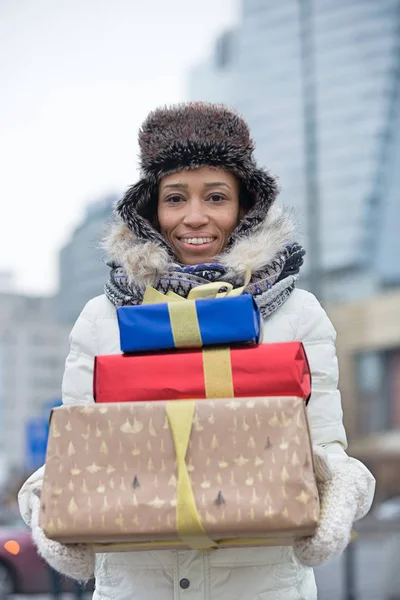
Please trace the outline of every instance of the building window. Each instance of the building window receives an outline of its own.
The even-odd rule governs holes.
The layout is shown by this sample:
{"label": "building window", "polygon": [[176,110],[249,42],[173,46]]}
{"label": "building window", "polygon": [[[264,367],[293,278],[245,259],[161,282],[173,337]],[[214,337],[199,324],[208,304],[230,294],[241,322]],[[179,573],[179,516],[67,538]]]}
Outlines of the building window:
{"label": "building window", "polygon": [[361,434],[369,434],[381,432],[392,429],[400,428],[400,349],[395,350],[375,351],[359,353],[356,357],[356,374],[360,403],[359,412],[361,419],[359,430]]}
{"label": "building window", "polygon": [[388,359],[388,371],[389,379],[388,377],[389,392],[391,400],[390,415],[390,420],[391,428],[400,429],[400,349],[390,353]]}

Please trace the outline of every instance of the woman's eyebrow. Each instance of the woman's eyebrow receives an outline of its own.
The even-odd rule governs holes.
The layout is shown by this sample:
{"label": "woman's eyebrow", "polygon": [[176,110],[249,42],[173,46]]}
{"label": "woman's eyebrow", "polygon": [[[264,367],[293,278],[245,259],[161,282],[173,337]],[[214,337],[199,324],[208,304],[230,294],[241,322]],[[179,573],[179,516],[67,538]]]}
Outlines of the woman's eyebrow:
{"label": "woman's eyebrow", "polygon": [[176,182],[178,183],[167,184],[163,186],[163,189],[168,188],[183,189],[187,189],[189,185],[181,183]]}
{"label": "woman's eyebrow", "polygon": [[226,187],[230,189],[230,186],[227,184],[223,182],[208,182],[204,184],[204,187],[213,187],[222,186]]}

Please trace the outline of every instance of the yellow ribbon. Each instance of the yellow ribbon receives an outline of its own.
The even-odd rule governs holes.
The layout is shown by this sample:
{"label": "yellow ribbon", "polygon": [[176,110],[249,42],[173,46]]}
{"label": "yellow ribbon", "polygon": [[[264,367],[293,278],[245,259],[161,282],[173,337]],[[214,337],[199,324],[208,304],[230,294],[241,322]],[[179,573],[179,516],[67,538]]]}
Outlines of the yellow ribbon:
{"label": "yellow ribbon", "polygon": [[234,398],[234,392],[230,351],[229,347],[215,347],[203,349],[202,353],[204,377],[205,383],[206,398],[211,398],[215,399],[222,398]]}
{"label": "yellow ribbon", "polygon": [[240,296],[249,283],[251,278],[251,272],[248,267],[246,274],[244,285],[238,288],[233,288],[232,284],[225,282],[214,282],[206,284],[193,288],[186,299],[170,291],[165,295],[151,287],[147,285],[142,304],[148,304],[167,303],[175,348],[198,348],[202,346],[202,341],[195,302],[196,300],[232,297]]}
{"label": "yellow ribbon", "polygon": [[177,464],[177,501],[176,512],[177,532],[180,539],[190,548],[200,550],[205,549],[214,548],[218,545],[208,537],[204,529],[197,509],[186,463],[186,455],[188,447],[192,425],[195,406],[195,401],[171,401],[166,403],[166,411],[173,438],[175,448]]}
{"label": "yellow ribbon", "polygon": [[175,348],[199,348],[203,345],[202,340],[195,302],[192,300],[181,303],[176,301],[167,304],[168,308],[171,327]]}

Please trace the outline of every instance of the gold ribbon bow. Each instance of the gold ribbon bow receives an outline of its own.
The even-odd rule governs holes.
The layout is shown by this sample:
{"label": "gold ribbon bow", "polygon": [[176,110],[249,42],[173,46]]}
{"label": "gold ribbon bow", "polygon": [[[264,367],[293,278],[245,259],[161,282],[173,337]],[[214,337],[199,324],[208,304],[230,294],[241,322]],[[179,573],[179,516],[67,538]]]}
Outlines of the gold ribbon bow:
{"label": "gold ribbon bow", "polygon": [[251,278],[251,270],[247,267],[244,285],[238,288],[233,288],[233,285],[227,282],[214,282],[206,284],[193,288],[186,299],[171,291],[167,292],[165,295],[150,286],[147,286],[145,292],[142,304],[146,304],[167,303],[175,348],[198,348],[203,345],[201,335],[197,314],[195,301],[202,299],[209,299],[231,297],[236,297],[242,295]]}

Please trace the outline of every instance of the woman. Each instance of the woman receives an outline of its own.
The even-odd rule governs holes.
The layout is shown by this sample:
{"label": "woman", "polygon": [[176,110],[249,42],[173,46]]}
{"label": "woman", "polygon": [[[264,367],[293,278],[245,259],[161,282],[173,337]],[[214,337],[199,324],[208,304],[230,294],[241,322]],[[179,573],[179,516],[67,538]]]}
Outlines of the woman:
{"label": "woman", "polygon": [[143,178],[130,189],[116,207],[116,219],[105,245],[109,255],[111,273],[104,295],[93,299],[85,307],[71,333],[71,346],[63,382],[63,404],[93,403],[92,388],[93,360],[95,355],[120,353],[116,307],[125,304],[140,304],[147,283],[165,292],[171,289],[186,298],[192,287],[211,281],[226,281],[242,286],[246,270],[251,268],[252,278],[246,291],[255,297],[264,318],[264,342],[300,340],[305,344],[313,376],[313,389],[308,411],[315,449],[317,472],[322,503],[322,519],[315,537],[298,539],[294,547],[228,549],[211,552],[177,551],[134,552],[96,555],[85,545],[65,546],[47,540],[38,525],[39,497],[43,473],[41,469],[24,484],[19,496],[21,514],[29,524],[40,553],[56,569],[79,580],[96,576],[96,598],[167,600],[182,598],[217,600],[311,600],[317,597],[312,567],[342,551],[348,543],[353,521],[367,514],[373,498],[374,479],[363,465],[345,454],[346,438],[343,426],[335,347],[335,330],[314,295],[294,288],[305,252],[294,240],[294,228],[289,214],[273,206],[278,192],[276,181],[256,165],[253,156],[253,145],[246,122],[233,111],[223,106],[198,103],[158,110],[148,116],[139,134]]}

